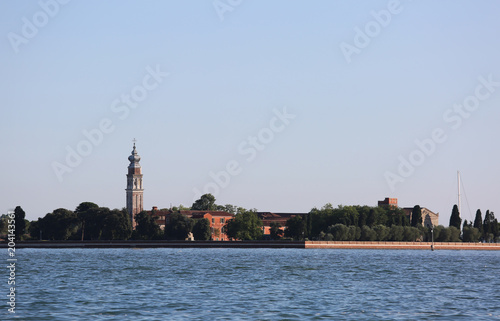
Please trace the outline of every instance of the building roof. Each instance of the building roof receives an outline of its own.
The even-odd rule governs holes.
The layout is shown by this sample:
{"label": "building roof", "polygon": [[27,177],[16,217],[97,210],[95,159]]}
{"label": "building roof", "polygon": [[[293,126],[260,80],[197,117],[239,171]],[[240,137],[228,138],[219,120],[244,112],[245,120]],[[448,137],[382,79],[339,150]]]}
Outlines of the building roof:
{"label": "building roof", "polygon": [[[427,211],[431,213],[429,214],[438,215],[440,214],[438,213],[436,213],[432,211],[425,207],[421,207],[422,212],[423,211]],[[406,212],[411,214],[412,210],[413,212],[413,207],[405,207],[402,209]]]}
{"label": "building roof", "polygon": [[155,216],[159,216],[168,215],[175,213],[179,213],[186,216],[191,217],[198,218],[202,217],[207,214],[210,214],[211,216],[226,217],[232,217],[235,215],[234,214],[223,211],[208,211],[186,210],[174,211],[170,210],[160,210],[154,209],[146,212],[151,213]]}
{"label": "building roof", "polygon": [[258,212],[257,214],[260,219],[262,220],[264,225],[268,225],[272,222],[279,222],[284,224],[287,220],[293,217],[298,216],[304,216],[309,214],[307,213],[282,213],[262,212]]}

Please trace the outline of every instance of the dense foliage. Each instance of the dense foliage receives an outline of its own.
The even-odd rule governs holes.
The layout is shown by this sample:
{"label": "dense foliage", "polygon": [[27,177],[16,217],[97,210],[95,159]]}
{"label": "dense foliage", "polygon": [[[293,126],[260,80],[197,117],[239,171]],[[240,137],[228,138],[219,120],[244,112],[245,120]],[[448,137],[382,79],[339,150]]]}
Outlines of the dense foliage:
{"label": "dense foliage", "polygon": [[262,226],[262,222],[254,211],[243,211],[243,212],[236,214],[233,219],[226,222],[225,228],[227,236],[231,239],[246,240],[257,240],[261,239],[263,235]]}
{"label": "dense foliage", "polygon": [[170,240],[186,240],[191,232],[194,225],[194,220],[179,213],[172,213],[167,218],[168,222],[166,222],[165,227],[165,239]]}
{"label": "dense foliage", "polygon": [[194,202],[191,208],[193,210],[216,210],[215,199],[215,197],[211,194],[204,194],[199,199]]}
{"label": "dense foliage", "polygon": [[[453,206],[449,227],[435,225],[433,229],[422,227],[422,208],[417,204],[412,210],[411,220],[401,208],[386,206],[371,207],[367,206],[339,206],[335,209],[331,204],[327,204],[320,209],[314,208],[306,215],[295,215],[287,221],[284,227],[275,222],[270,224],[270,238],[275,241],[284,238],[299,240],[356,241],[424,241],[447,242],[500,242],[500,225],[493,212],[487,210],[483,221],[482,212],[478,209],[473,223],[465,221],[461,230],[461,220],[457,205]],[[178,212],[186,208],[181,205],[178,211],[166,216],[165,231],[161,230],[153,215],[144,211],[135,216],[136,226],[134,232],[126,209],[111,209],[89,202],[83,202],[73,211],[61,207],[32,222],[25,220],[25,213],[19,205],[15,210],[17,240],[22,239],[28,236],[23,232],[28,231],[32,239],[55,240],[155,240],[159,239],[176,240],[185,240],[192,233],[195,240],[209,240],[213,236],[208,219],[191,219]],[[263,225],[255,210],[249,210],[231,205],[217,205],[212,194],[205,194],[192,205],[201,211],[210,209],[229,212],[235,214],[234,218],[227,221],[224,230],[229,238],[235,240],[258,240],[263,238]],[[8,216],[3,214],[0,218],[0,234],[6,234]]]}
{"label": "dense foliage", "polygon": [[270,238],[273,240],[278,240],[282,238],[284,234],[284,232],[281,227],[282,227],[280,223],[276,222],[272,222],[270,225]]}
{"label": "dense foliage", "polygon": [[205,218],[203,218],[195,221],[195,223],[192,229],[193,236],[195,240],[206,241],[211,239],[211,235],[210,224],[209,220]]}
{"label": "dense foliage", "polygon": [[156,240],[163,239],[163,234],[159,226],[152,215],[150,215],[144,211],[143,211],[135,215],[135,219],[136,225],[135,229],[132,234],[132,239],[139,240]]}
{"label": "dense foliage", "polygon": [[[421,238],[423,229],[417,228],[410,229],[410,221],[401,208],[388,207],[350,206],[340,206],[334,209],[331,204],[327,204],[320,209],[313,208],[304,221],[306,230],[304,234],[308,239],[315,240],[330,240],[355,241],[359,240],[374,241],[397,240],[409,241]],[[297,232],[287,234],[286,229],[284,234],[296,239],[301,239],[302,234],[297,235]],[[298,219],[294,218],[298,222]]]}
{"label": "dense foliage", "polygon": [[132,232],[131,224],[125,209],[120,210],[116,209],[112,210],[104,207],[98,207],[95,203],[86,202],[81,204],[73,211],[62,208],[57,209],[41,218],[31,223],[30,230],[31,239],[56,240],[128,240]]}

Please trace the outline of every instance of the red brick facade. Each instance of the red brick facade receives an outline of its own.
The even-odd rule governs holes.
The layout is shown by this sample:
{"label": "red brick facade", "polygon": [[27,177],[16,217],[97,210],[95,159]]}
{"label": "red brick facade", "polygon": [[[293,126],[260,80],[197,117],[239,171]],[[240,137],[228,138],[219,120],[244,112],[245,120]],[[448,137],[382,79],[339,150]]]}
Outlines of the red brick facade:
{"label": "red brick facade", "polygon": [[398,206],[398,199],[396,198],[386,198],[382,201],[378,201],[378,206],[387,206],[395,208],[399,207]]}
{"label": "red brick facade", "polygon": [[210,224],[211,235],[212,233],[211,239],[215,241],[228,241],[229,239],[226,234],[224,229],[227,221],[235,217],[233,214],[221,211],[195,211],[187,210],[179,211],[175,212],[171,210],[158,210],[154,206],[152,211],[148,211],[148,213],[154,216],[157,223],[160,227],[163,230],[170,214],[179,213],[187,217],[195,219],[200,219],[204,218],[208,220]]}
{"label": "red brick facade", "polygon": [[309,214],[305,213],[282,213],[262,212],[258,212],[257,215],[262,220],[263,228],[263,233],[265,237],[270,235],[271,223],[275,222],[281,225],[281,230],[285,230],[286,221],[291,218],[298,216],[306,217]]}

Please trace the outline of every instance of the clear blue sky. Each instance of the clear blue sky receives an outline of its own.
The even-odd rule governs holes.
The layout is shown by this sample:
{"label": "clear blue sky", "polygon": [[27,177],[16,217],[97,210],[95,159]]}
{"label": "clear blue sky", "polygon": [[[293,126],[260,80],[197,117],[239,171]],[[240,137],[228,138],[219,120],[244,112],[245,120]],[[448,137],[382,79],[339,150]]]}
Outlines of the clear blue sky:
{"label": "clear blue sky", "polygon": [[[142,159],[145,208],[193,204],[195,191],[215,183],[209,172],[217,173],[236,163],[230,182],[219,182],[218,203],[279,212],[306,212],[327,203],[349,205],[374,205],[385,197],[398,197],[400,206],[420,205],[440,213],[440,223],[447,226],[453,204],[457,203],[457,170],[461,171],[468,203],[463,197],[462,217],[470,220],[477,209],[500,211],[500,168],[499,164],[500,77],[500,1],[320,1],[233,1],[221,0],[217,11],[212,1],[71,1],[65,5],[53,0],[0,2],[0,61],[2,176],[0,209],[4,212],[20,204],[31,221],[61,207],[70,209],[87,200],[111,208],[125,207],[126,171],[134,137]],[[79,162],[67,163],[68,148],[86,153]],[[94,136],[95,145],[82,132],[86,130],[94,133],[102,121],[106,133]],[[280,122],[275,115],[284,110],[293,117]],[[71,169],[56,176],[55,163]],[[412,158],[413,170],[401,165]],[[434,148],[428,143],[437,128]],[[427,143],[420,152],[416,140]],[[470,110],[458,107],[454,104],[466,104]],[[259,137],[255,146],[249,137]],[[128,106],[122,99],[132,96]]]}

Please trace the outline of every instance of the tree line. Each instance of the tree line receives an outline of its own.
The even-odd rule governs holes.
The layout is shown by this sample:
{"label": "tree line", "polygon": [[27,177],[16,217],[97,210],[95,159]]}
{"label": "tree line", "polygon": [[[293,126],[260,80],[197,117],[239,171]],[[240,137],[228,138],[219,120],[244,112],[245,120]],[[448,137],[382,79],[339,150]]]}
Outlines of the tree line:
{"label": "tree line", "polygon": [[[229,238],[235,240],[258,240],[266,238],[273,240],[373,241],[423,241],[450,242],[494,242],[500,240],[500,225],[492,212],[488,210],[483,220],[481,211],[477,210],[474,222],[464,221],[462,230],[462,221],[456,205],[452,209],[449,227],[440,226],[423,227],[421,206],[417,205],[412,210],[411,220],[401,208],[385,206],[372,207],[366,206],[339,206],[335,208],[329,203],[319,209],[314,207],[307,215],[297,215],[287,220],[285,226],[275,223],[271,223],[269,236],[263,236],[263,224],[255,209],[249,210],[232,205],[216,205],[214,195],[205,194],[189,208],[181,205],[172,209],[173,213],[168,216],[164,230],[156,223],[154,216],[144,211],[135,216],[136,228],[132,229],[130,218],[125,208],[111,210],[91,202],[84,202],[77,206],[74,211],[62,208],[57,209],[41,218],[30,222],[25,219],[25,213],[19,205],[15,210],[16,239],[51,240],[186,240],[191,234],[195,240],[209,240],[213,236],[208,219],[193,219],[181,214],[182,210],[226,211],[235,215],[233,219],[227,221],[223,230]],[[0,234],[7,234],[8,218],[6,214],[0,217]]]}
{"label": "tree line", "polygon": [[480,241],[485,242],[492,242],[499,241],[500,237],[500,226],[497,219],[495,218],[494,213],[487,210],[483,221],[482,214],[480,208],[476,212],[475,221],[470,223],[465,220],[463,226],[463,242],[476,242]]}
{"label": "tree line", "polygon": [[[422,216],[421,209],[418,205],[413,208],[411,221],[401,208],[385,206],[374,207],[364,206],[339,206],[335,209],[331,204],[327,204],[319,209],[314,207],[306,216],[295,216],[287,221],[284,232],[284,237],[296,240],[348,241],[413,241],[422,240],[425,230],[422,224]],[[273,232],[270,237],[274,237]]]}
{"label": "tree line", "polygon": [[[312,240],[339,241],[429,241],[433,240],[437,242],[491,242],[500,241],[499,224],[493,213],[488,210],[483,221],[480,209],[477,211],[474,223],[465,221],[461,230],[462,222],[457,205],[454,205],[450,219],[449,228],[441,225],[429,227],[422,226],[422,214],[421,207],[417,204],[412,210],[411,221],[401,208],[397,208],[386,206],[371,207],[365,206],[341,206],[334,208],[330,203],[319,209],[313,208],[306,217],[297,216],[287,221],[285,227],[284,236],[297,240],[307,239]],[[273,227],[270,235],[275,239],[280,239],[280,235],[273,234]]]}

